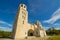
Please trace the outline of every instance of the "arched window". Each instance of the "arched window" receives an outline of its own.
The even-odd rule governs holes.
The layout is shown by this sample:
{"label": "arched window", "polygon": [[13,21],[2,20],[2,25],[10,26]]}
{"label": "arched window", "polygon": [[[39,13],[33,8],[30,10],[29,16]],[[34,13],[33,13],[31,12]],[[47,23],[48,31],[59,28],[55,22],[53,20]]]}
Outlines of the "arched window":
{"label": "arched window", "polygon": [[25,9],[25,6],[24,7]]}
{"label": "arched window", "polygon": [[23,5],[20,6],[23,7]]}
{"label": "arched window", "polygon": [[23,23],[24,25],[24,20]]}

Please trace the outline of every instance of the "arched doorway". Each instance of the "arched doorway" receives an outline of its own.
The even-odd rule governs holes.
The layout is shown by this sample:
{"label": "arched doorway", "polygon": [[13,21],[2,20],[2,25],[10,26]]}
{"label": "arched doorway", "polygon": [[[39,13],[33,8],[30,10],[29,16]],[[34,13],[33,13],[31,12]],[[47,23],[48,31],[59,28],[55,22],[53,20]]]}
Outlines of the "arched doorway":
{"label": "arched doorway", "polygon": [[28,36],[34,36],[34,32],[31,28],[29,31],[28,29]]}

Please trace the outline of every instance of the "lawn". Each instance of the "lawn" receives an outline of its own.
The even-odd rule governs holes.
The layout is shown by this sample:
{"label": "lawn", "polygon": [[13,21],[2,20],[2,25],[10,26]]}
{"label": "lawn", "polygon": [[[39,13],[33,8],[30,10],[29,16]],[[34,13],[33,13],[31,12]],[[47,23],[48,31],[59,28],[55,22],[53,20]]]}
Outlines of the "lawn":
{"label": "lawn", "polygon": [[55,35],[57,36],[51,36],[47,39],[50,40],[60,40],[60,35]]}

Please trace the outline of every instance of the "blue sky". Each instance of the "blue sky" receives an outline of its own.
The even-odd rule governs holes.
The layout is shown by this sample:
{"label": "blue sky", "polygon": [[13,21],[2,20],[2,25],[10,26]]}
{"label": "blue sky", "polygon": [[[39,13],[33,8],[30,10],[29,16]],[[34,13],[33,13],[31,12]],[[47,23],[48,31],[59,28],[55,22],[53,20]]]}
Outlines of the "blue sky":
{"label": "blue sky", "polygon": [[13,26],[14,21],[18,7],[19,4],[22,3],[26,4],[27,6],[28,13],[29,17],[28,16],[29,23],[35,23],[38,19],[46,30],[47,29],[51,27],[55,27],[56,29],[60,29],[60,0],[0,0],[0,30],[11,31],[11,30]]}

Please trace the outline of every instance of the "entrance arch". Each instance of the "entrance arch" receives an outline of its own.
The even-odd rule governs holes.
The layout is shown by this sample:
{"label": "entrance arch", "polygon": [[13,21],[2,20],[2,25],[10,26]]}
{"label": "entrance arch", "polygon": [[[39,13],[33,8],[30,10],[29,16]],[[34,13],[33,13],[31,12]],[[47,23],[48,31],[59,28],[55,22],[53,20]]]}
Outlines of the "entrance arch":
{"label": "entrance arch", "polygon": [[34,36],[34,32],[31,28],[29,31],[28,29],[28,36]]}

